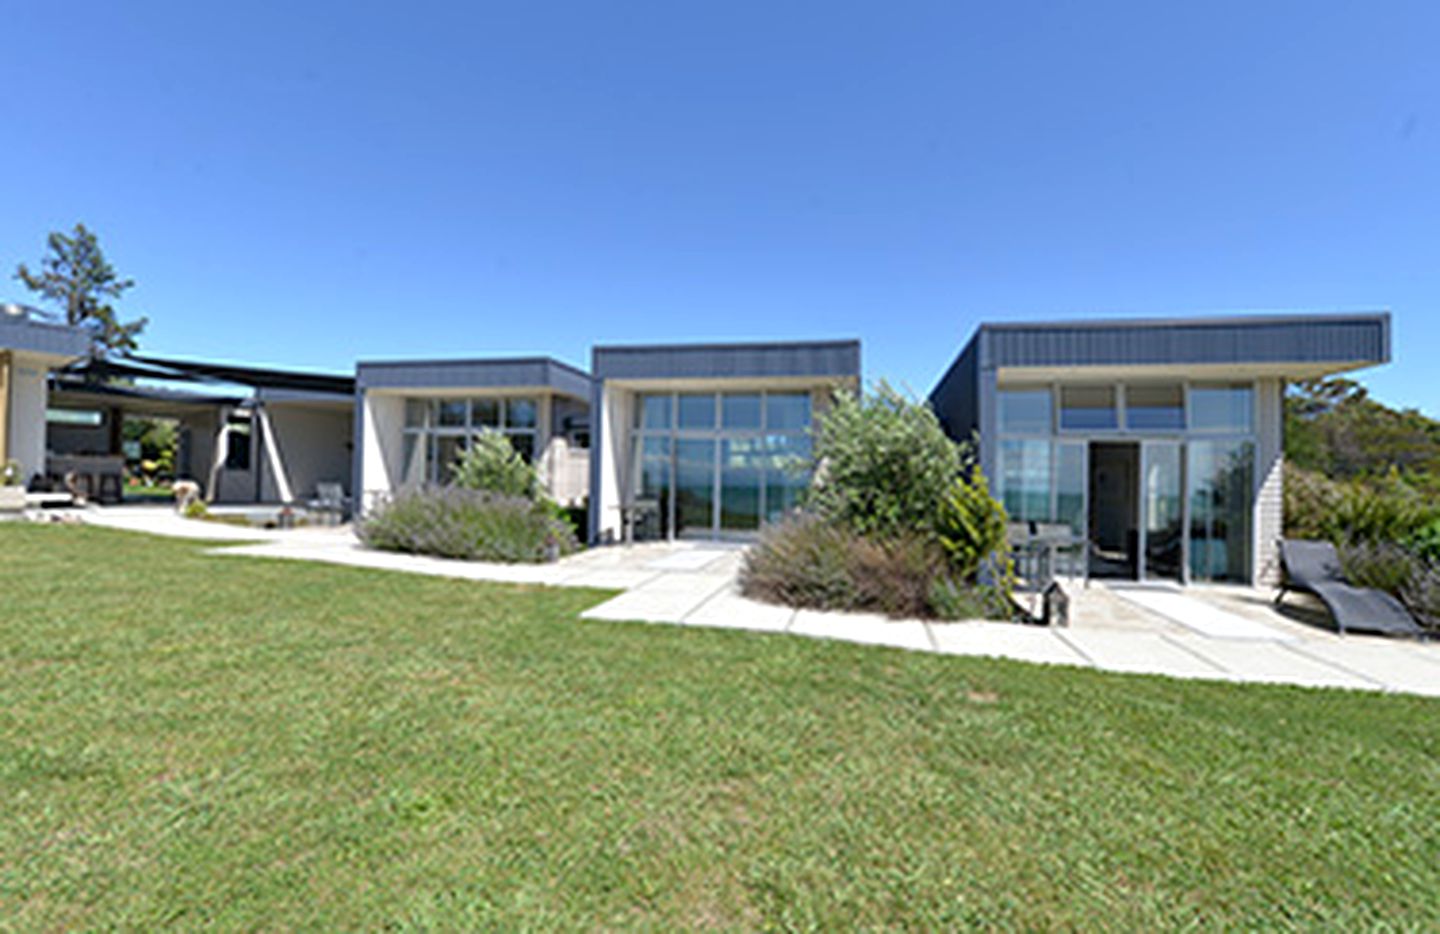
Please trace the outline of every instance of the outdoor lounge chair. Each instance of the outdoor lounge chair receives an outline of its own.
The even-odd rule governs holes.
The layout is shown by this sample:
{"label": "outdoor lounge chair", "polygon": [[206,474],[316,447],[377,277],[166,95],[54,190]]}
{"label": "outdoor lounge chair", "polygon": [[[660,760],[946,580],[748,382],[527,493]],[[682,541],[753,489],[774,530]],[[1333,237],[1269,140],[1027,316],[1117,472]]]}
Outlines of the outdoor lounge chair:
{"label": "outdoor lounge chair", "polygon": [[1333,544],[1321,541],[1283,540],[1281,546],[1283,582],[1274,602],[1279,605],[1288,591],[1310,593],[1322,601],[1331,614],[1338,632],[1342,634],[1352,630],[1397,635],[1425,636],[1425,631],[1413,618],[1402,603],[1391,595],[1379,590],[1352,586],[1347,580]]}
{"label": "outdoor lounge chair", "polygon": [[306,505],[309,511],[320,517],[325,524],[339,524],[343,519],[348,507],[348,499],[344,493],[343,486],[337,482],[320,482],[316,484],[317,496]]}

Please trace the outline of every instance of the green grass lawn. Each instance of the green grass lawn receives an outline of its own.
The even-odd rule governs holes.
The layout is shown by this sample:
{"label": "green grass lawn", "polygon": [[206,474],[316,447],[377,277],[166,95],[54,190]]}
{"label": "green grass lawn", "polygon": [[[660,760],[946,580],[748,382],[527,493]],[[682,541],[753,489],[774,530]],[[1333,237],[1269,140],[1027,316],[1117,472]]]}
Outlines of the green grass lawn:
{"label": "green grass lawn", "polygon": [[604,593],[479,584],[299,563],[204,555],[204,546],[95,529],[1,524],[0,538],[0,926],[298,928],[1005,926],[1430,928],[1440,922],[1440,702],[1410,697],[1178,681],[923,655],[787,637],[578,620]]}

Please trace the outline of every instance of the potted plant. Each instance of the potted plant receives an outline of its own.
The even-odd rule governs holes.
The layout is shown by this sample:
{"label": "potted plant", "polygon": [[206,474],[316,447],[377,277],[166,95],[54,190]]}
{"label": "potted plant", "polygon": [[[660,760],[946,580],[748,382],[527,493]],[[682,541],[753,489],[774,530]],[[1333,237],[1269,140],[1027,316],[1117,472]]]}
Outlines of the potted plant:
{"label": "potted plant", "polygon": [[8,460],[0,472],[0,512],[15,512],[23,510],[26,504],[25,491],[23,484],[23,471],[20,465],[15,460]]}

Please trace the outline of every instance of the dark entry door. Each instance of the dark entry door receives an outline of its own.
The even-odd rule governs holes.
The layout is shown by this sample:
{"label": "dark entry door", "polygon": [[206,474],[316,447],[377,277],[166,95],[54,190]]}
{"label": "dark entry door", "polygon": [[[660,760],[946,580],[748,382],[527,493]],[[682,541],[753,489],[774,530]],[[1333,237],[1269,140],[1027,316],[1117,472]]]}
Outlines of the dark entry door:
{"label": "dark entry door", "polygon": [[1140,446],[1134,442],[1092,442],[1090,446],[1089,497],[1090,572],[1093,577],[1137,578],[1139,542],[1139,496]]}

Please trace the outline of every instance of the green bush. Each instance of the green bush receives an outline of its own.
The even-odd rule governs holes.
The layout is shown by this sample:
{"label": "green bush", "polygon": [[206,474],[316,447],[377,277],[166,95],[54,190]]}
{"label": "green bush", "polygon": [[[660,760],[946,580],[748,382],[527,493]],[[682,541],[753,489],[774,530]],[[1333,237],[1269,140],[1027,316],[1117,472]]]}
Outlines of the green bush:
{"label": "green bush", "polygon": [[[949,561],[952,570],[964,582],[974,582],[985,562],[999,555],[1003,562],[1006,550],[1007,516],[1003,506],[990,495],[984,474],[975,469],[969,478],[956,477],[939,504],[935,519],[937,538]],[[996,576],[1007,581],[1008,572]]]}
{"label": "green bush", "polygon": [[1001,588],[958,581],[952,577],[938,577],[932,582],[929,603],[933,616],[939,619],[950,621],[984,619],[992,620],[1009,618],[1013,612],[1006,593]]}
{"label": "green bush", "polygon": [[1440,631],[1440,563],[1425,560],[1406,548],[1392,543],[1378,542],[1362,542],[1339,546],[1338,552],[1347,578],[1355,585],[1383,590],[1400,599],[1421,624]]}
{"label": "green bush", "polygon": [[502,496],[519,497],[535,501],[542,497],[543,491],[537,470],[525,461],[502,432],[487,430],[474,437],[466,450],[452,467],[452,481],[455,486],[465,489],[488,492]]}
{"label": "green bush", "polygon": [[742,592],[755,599],[802,608],[882,613],[893,617],[970,618],[981,616],[1005,618],[1009,606],[998,592],[954,577],[945,554],[936,540],[911,534],[882,541],[865,537],[848,527],[804,512],[766,528],[757,544],[747,552],[740,576]]}
{"label": "green bush", "polygon": [[789,606],[823,609],[847,609],[857,606],[860,596],[850,573],[851,550],[858,538],[852,531],[802,513],[767,527],[756,544],[747,551],[740,577],[742,590],[747,596]]}
{"label": "green bush", "polygon": [[1418,565],[1401,590],[1399,596],[1420,623],[1430,629],[1440,633],[1440,564],[1433,562],[1425,562]]}
{"label": "green bush", "polygon": [[949,440],[929,406],[915,403],[881,382],[869,396],[838,392],[831,408],[815,425],[816,478],[805,500],[806,506],[821,517],[870,538],[882,540],[933,533],[936,514],[956,478],[968,464],[968,449]]}
{"label": "green bush", "polygon": [[1421,563],[1405,549],[1393,543],[1381,542],[1360,542],[1342,545],[1337,549],[1342,566],[1349,581],[1356,586],[1379,589],[1398,596],[1417,572]]}
{"label": "green bush", "polygon": [[1337,482],[1320,475],[1287,465],[1284,484],[1285,525],[1287,537],[1331,540],[1337,544],[1364,542],[1406,543],[1439,520],[1434,505],[1397,475],[1376,479]]}
{"label": "green bush", "polygon": [[556,517],[552,503],[456,487],[425,489],[403,493],[367,512],[357,524],[356,533],[365,545],[377,549],[463,559],[519,563],[539,563],[577,550],[576,534],[564,520]]}
{"label": "green bush", "polygon": [[19,486],[24,484],[23,471],[19,462],[12,459],[6,461],[0,469],[0,485],[7,486]]}
{"label": "green bush", "polygon": [[1440,563],[1440,516],[1437,516],[1415,530],[1404,543],[1409,550],[1418,557],[1428,562],[1435,563]]}

